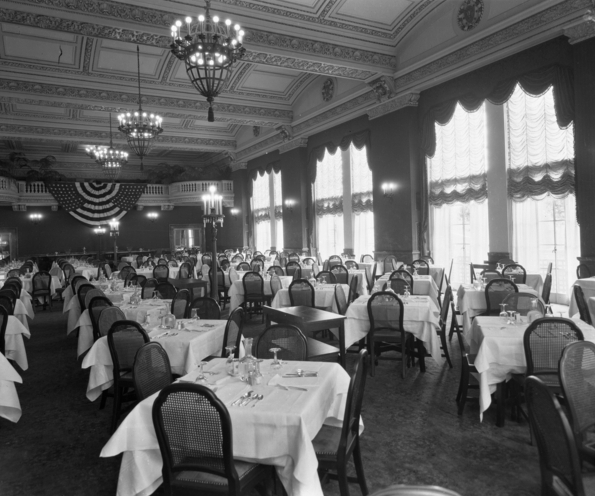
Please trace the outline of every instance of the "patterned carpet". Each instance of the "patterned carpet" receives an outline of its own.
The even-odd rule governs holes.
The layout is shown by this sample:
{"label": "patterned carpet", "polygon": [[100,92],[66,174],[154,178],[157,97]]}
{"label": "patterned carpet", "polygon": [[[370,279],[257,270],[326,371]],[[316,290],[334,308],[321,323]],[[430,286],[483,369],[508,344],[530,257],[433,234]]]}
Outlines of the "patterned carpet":
{"label": "patterned carpet", "polygon": [[[416,369],[410,369],[405,380],[400,378],[399,362],[381,360],[375,378],[368,377],[363,410],[365,429],[361,440],[368,488],[374,491],[392,484],[435,484],[455,490],[464,496],[540,495],[540,481],[537,449],[529,445],[529,429],[526,423],[518,424],[507,419],[505,428],[495,427],[495,412],[489,410],[480,424],[477,402],[469,402],[463,415],[458,417],[454,400],[460,373],[457,347],[452,346],[455,368],[439,367],[430,359],[426,359],[427,371],[424,375]],[[103,459],[98,456],[108,437],[111,403],[102,411],[98,410],[98,402],[90,403],[85,396],[88,374],[76,359],[76,338],[65,335],[66,319],[59,305],[54,304],[54,311],[38,312],[31,324],[31,338],[26,343],[30,369],[21,373],[25,384],[17,386],[24,415],[16,425],[0,418],[0,494],[4,496],[64,495],[97,496],[115,496],[120,458]],[[256,335],[263,327],[255,317],[248,325],[246,335]],[[323,485],[325,495],[339,495],[338,486],[334,481]],[[360,495],[358,486],[351,485],[351,494]],[[350,355],[350,366],[355,355]]]}

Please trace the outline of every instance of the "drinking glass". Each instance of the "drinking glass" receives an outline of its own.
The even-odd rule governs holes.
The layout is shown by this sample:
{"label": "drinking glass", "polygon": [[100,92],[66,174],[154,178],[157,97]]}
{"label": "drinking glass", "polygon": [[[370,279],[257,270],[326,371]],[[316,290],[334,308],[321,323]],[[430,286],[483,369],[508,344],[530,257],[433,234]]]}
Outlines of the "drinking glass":
{"label": "drinking glass", "polygon": [[507,315],[506,308],[507,304],[503,303],[500,304],[501,310],[499,316],[502,317],[506,318],[508,314]]}
{"label": "drinking glass", "polygon": [[514,319],[513,317],[515,312],[514,310],[510,310],[508,311],[507,311],[509,318],[509,319],[507,322],[508,325],[514,325]]}
{"label": "drinking glass", "polygon": [[202,382],[206,382],[205,374],[203,370],[204,365],[206,365],[206,362],[201,362],[198,364],[199,370],[199,372],[196,381]]}
{"label": "drinking glass", "polygon": [[282,348],[271,348],[269,351],[274,353],[274,359],[271,365],[271,368],[276,370],[277,369],[281,368],[282,364],[281,363],[278,359],[277,354],[281,349]]}
{"label": "drinking glass", "polygon": [[544,305],[546,306],[546,315],[552,315],[553,317],[553,313],[551,304],[547,303],[549,304]]}
{"label": "drinking glass", "polygon": [[[197,309],[192,307],[190,317],[193,320],[198,320],[199,318],[197,313]],[[234,347],[233,347],[234,349],[236,348]]]}

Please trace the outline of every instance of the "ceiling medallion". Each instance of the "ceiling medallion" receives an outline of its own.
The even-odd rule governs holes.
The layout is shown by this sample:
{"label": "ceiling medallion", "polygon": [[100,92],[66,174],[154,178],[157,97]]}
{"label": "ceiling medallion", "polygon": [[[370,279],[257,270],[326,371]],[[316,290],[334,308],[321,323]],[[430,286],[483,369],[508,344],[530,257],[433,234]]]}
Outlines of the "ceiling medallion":
{"label": "ceiling medallion", "polygon": [[479,23],[484,12],[484,4],[483,0],[464,0],[459,7],[457,18],[458,24],[461,30],[468,31],[476,27]]}
{"label": "ceiling medallion", "polygon": [[119,122],[119,130],[126,135],[128,144],[141,159],[141,170],[143,170],[143,157],[149,154],[155,139],[163,130],[161,126],[162,120],[160,116],[143,112],[141,104],[140,71],[140,62],[139,47],[137,44],[137,63],[138,85],[138,101],[139,107],[138,111],[122,113],[118,116]]}
{"label": "ceiling medallion", "polygon": [[219,93],[230,74],[233,63],[242,58],[246,52],[242,44],[244,32],[237,23],[233,27],[230,19],[221,22],[218,16],[210,16],[210,6],[211,0],[206,0],[206,10],[205,15],[199,15],[195,23],[191,17],[185,17],[187,35],[183,36],[182,29],[182,21],[177,20],[171,28],[172,42],[170,46],[172,53],[180,60],[184,61],[189,79],[199,93],[205,97],[209,103],[208,122],[214,122],[212,103]]}
{"label": "ceiling medallion", "polygon": [[327,102],[331,100],[333,98],[334,92],[334,83],[333,79],[329,78],[328,77],[323,84],[322,89],[322,95],[323,101]]}

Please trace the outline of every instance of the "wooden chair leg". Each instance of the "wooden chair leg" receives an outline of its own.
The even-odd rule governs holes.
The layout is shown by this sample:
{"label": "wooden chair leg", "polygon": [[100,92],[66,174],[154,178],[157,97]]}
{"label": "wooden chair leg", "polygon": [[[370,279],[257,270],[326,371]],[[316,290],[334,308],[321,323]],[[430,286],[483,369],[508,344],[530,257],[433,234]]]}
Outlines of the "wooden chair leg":
{"label": "wooden chair leg", "polygon": [[368,335],[368,352],[370,360],[370,376],[373,377],[375,376],[375,365],[376,357],[374,347],[374,338],[373,336],[370,332]]}
{"label": "wooden chair leg", "polygon": [[401,343],[402,365],[402,378],[405,379],[406,375],[406,371],[408,358],[407,353],[407,348],[406,343],[407,339],[406,335],[404,331],[401,331]]}
{"label": "wooden chair leg", "polygon": [[101,410],[104,409],[108,395],[108,390],[104,390],[103,392],[102,390],[100,405],[99,409]]}
{"label": "wooden chair leg", "polygon": [[458,408],[458,415],[462,415],[467,398],[468,391],[469,377],[469,371],[465,368],[463,368],[461,376],[461,381],[459,391],[457,398]]}
{"label": "wooden chair leg", "polygon": [[347,466],[342,464],[338,464],[337,469],[337,477],[339,485],[340,493],[341,496],[349,496],[350,492],[349,491],[349,487],[347,474],[346,469],[347,471]]}
{"label": "wooden chair leg", "polygon": [[361,454],[359,442],[359,438],[358,438],[353,452],[354,464],[356,472],[359,485],[363,496],[365,496],[369,493],[366,482],[365,477]]}
{"label": "wooden chair leg", "polygon": [[110,434],[114,433],[117,427],[117,424],[120,413],[122,396],[123,393],[122,388],[114,388],[114,401],[113,405],[112,418],[110,430]]}
{"label": "wooden chair leg", "polygon": [[504,402],[506,390],[506,385],[503,381],[497,385],[496,393],[497,403],[496,407],[497,409],[497,416],[496,425],[499,427],[503,427],[505,424],[505,407]]}
{"label": "wooden chair leg", "polygon": [[425,348],[422,341],[416,338],[415,343],[417,350],[420,368],[421,373],[426,371],[425,362],[426,349]]}

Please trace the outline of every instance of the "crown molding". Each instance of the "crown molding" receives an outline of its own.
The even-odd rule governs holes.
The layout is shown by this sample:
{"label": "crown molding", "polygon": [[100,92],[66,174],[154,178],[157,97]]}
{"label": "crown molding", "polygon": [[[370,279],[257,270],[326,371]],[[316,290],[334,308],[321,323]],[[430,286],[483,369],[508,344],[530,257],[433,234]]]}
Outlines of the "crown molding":
{"label": "crown molding", "polygon": [[297,148],[307,147],[308,142],[308,138],[307,137],[303,138],[297,138],[285,143],[278,148],[280,154],[282,154]]}
{"label": "crown molding", "polygon": [[405,107],[410,106],[417,106],[420,95],[419,93],[410,93],[392,98],[368,110],[367,114],[368,114],[370,120],[372,120]]}
{"label": "crown molding", "polygon": [[586,40],[595,37],[595,16],[592,9],[578,20],[564,28],[564,33],[569,39],[569,44],[575,44]]}

